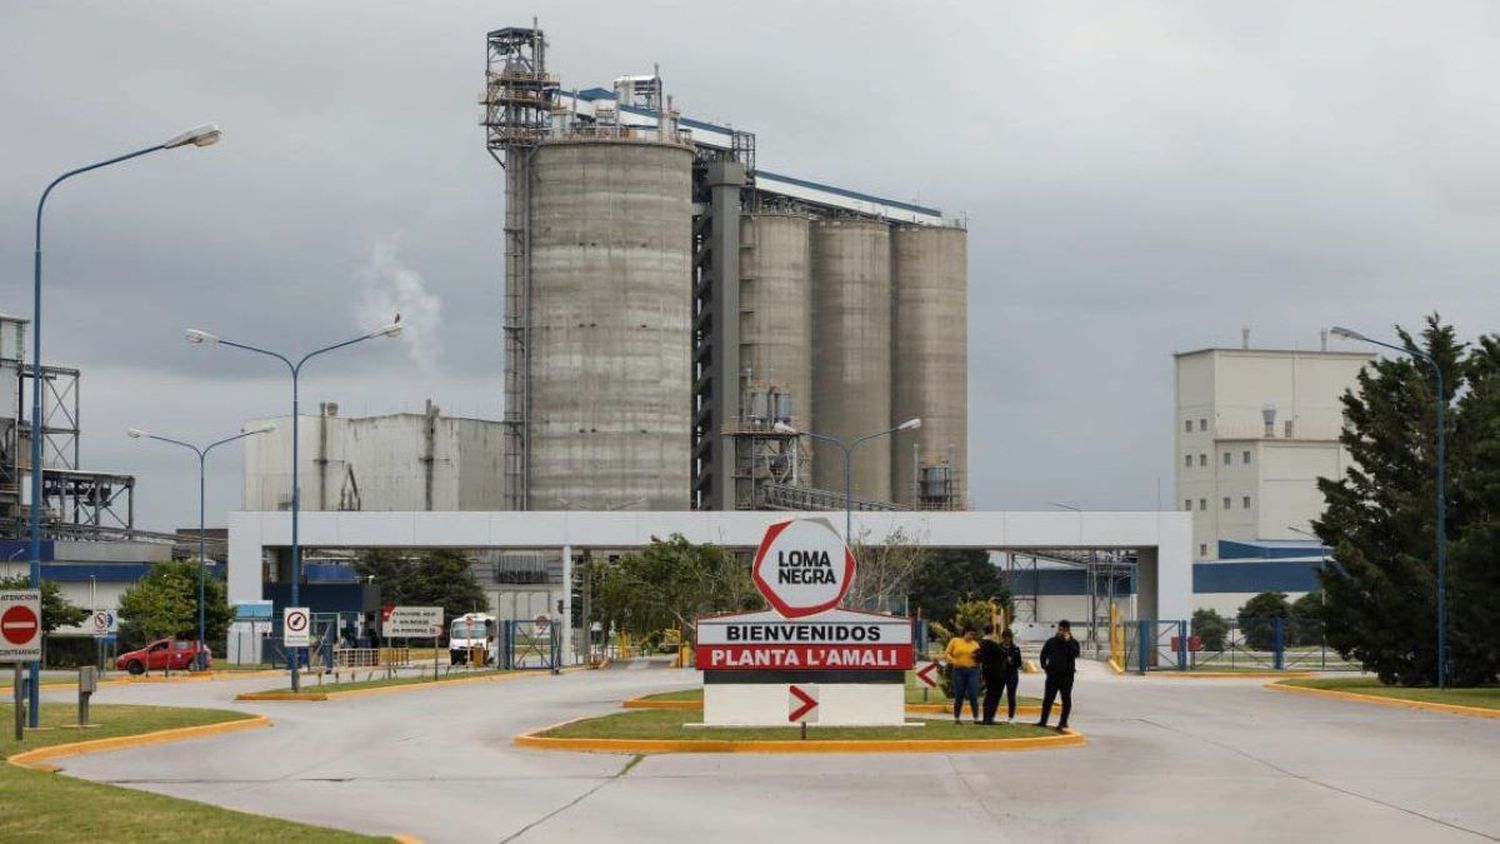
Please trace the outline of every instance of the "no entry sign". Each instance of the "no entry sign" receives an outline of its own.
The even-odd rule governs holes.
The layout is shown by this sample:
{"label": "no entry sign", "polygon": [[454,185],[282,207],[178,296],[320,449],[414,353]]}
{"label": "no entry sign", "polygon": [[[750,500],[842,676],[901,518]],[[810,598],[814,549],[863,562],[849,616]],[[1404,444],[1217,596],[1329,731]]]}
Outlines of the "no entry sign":
{"label": "no entry sign", "polygon": [[41,603],[39,590],[0,591],[0,662],[27,662],[41,660]]}

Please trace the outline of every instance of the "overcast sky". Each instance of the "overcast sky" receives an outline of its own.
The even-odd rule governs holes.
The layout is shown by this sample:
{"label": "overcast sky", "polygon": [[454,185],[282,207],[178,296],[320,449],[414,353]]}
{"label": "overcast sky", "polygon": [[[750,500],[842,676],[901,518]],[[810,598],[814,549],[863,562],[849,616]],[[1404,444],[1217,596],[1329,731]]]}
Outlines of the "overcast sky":
{"label": "overcast sky", "polygon": [[[1316,347],[1318,328],[1339,322],[1377,332],[1439,310],[1468,337],[1499,325],[1500,207],[1500,7],[1492,3],[1040,3],[576,2],[559,3],[7,2],[0,16],[0,266],[8,269],[0,311],[30,313],[31,220],[39,190],[59,171],[156,142],[200,121],[218,121],[226,135],[217,147],[164,152],[74,180],[53,194],[46,221],[46,362],[82,368],[85,467],[136,474],[138,524],[163,530],[197,520],[192,455],[123,436],[130,425],[198,441],[234,433],[244,419],[284,412],[290,388],[268,359],[182,342],[185,326],[294,352],[345,338],[403,311],[408,334],[317,361],[304,376],[306,406],[334,399],[351,415],[417,408],[430,396],[451,413],[499,415],[502,170],[487,156],[478,122],[486,30],[543,16],[551,68],[569,86],[595,85],[657,64],[683,113],[757,132],[759,162],[768,169],[966,213],[970,228],[970,457],[975,507],[1152,507],[1172,495],[1172,352],[1237,342],[1246,324],[1256,345]],[[240,503],[240,451],[216,454],[208,488],[211,525]]]}

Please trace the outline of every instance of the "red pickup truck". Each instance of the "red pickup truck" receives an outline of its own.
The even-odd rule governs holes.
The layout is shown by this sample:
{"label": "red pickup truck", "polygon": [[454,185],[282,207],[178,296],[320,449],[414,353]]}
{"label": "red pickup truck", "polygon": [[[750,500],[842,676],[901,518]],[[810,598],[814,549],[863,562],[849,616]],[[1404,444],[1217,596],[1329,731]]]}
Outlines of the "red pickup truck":
{"label": "red pickup truck", "polygon": [[[137,676],[147,671],[164,670],[188,670],[193,667],[199,647],[197,642],[167,639],[163,639],[151,643],[143,648],[122,654],[116,659],[116,668]],[[205,648],[203,652],[203,668],[209,668],[212,663],[211,651]]]}

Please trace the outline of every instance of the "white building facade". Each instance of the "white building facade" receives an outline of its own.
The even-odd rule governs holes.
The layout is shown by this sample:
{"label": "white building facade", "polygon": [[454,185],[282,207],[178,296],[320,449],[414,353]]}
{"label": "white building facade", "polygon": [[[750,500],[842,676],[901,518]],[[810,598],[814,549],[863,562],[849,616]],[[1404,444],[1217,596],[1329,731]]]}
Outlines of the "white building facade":
{"label": "white building facade", "polygon": [[[302,415],[299,424],[299,475],[302,511],[437,511],[494,510],[503,507],[503,425],[498,421],[444,416],[429,402],[426,412],[366,417],[340,417],[334,404],[324,403],[318,415]],[[290,510],[291,499],[292,428],[289,416],[248,421],[246,429],[269,424],[276,426],[273,432],[246,439],[242,501],[245,511]]]}
{"label": "white building facade", "polygon": [[1341,396],[1356,385],[1358,372],[1374,355],[1352,352],[1212,348],[1176,354],[1175,391],[1176,401],[1174,449],[1177,506],[1192,513],[1194,559],[1219,560],[1221,540],[1302,539],[1324,506],[1317,484],[1318,477],[1340,478],[1351,463],[1347,452],[1337,441],[1343,426]]}

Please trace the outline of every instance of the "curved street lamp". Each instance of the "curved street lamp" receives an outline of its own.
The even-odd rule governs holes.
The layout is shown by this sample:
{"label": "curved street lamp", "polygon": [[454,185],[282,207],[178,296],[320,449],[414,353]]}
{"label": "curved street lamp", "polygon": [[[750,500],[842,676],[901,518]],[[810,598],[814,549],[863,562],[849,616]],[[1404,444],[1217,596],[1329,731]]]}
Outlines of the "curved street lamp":
{"label": "curved street lamp", "polygon": [[134,439],[146,438],[186,448],[196,453],[199,464],[199,550],[197,613],[198,649],[194,659],[196,670],[205,669],[204,660],[206,645],[205,622],[205,569],[206,565],[205,516],[206,459],[209,452],[219,446],[255,435],[275,431],[275,425],[265,425],[211,443],[202,447],[183,441],[159,435],[137,428],[127,429],[127,436]]}
{"label": "curved street lamp", "polygon": [[[292,378],[292,436],[291,581],[291,606],[299,606],[300,557],[299,534],[300,491],[299,486],[299,378],[302,367],[314,357],[371,339],[398,336],[404,328],[398,313],[392,323],[354,338],[308,352],[295,363],[287,356],[278,352],[221,338],[209,332],[192,328],[185,330],[185,339],[193,345],[212,344],[221,345],[275,358],[287,366]],[[291,687],[294,692],[300,689],[300,649],[291,659]]]}
{"label": "curved street lamp", "polygon": [[912,418],[889,429],[865,435],[848,442],[836,436],[809,431],[800,431],[783,422],[778,422],[772,427],[777,433],[805,435],[812,438],[829,442],[840,447],[844,455],[846,529],[845,534],[846,545],[852,546],[852,468],[853,450],[859,445],[864,442],[900,432],[919,429],[922,425],[921,418]]}
{"label": "curved street lamp", "polygon": [[[54,178],[43,191],[37,205],[35,218],[33,335],[30,487],[31,497],[29,512],[30,553],[30,582],[33,589],[41,588],[41,510],[43,449],[41,416],[42,406],[41,371],[42,359],[42,229],[44,208],[50,193],[61,183],[71,177],[162,150],[190,145],[200,147],[213,145],[223,134],[215,124],[207,123],[190,129],[161,143],[68,171]],[[28,688],[29,727],[39,727],[40,691],[40,662],[30,664]]]}

